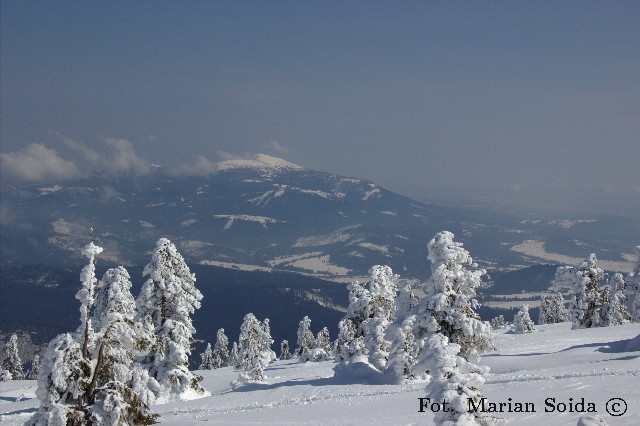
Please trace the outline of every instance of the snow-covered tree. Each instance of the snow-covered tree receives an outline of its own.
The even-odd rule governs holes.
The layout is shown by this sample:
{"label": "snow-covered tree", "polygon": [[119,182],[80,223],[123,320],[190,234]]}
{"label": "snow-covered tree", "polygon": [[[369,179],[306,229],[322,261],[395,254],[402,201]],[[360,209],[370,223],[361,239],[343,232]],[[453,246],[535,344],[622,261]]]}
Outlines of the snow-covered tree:
{"label": "snow-covered tree", "polygon": [[265,318],[265,320],[261,324],[262,330],[263,332],[261,336],[261,350],[267,355],[269,360],[268,363],[276,362],[277,356],[275,352],[271,348],[274,341],[271,335],[270,328],[270,322],[269,318]]}
{"label": "snow-covered tree", "polygon": [[395,301],[396,318],[403,319],[411,314],[420,301],[413,291],[411,280],[404,279],[399,281],[399,286],[398,284],[399,291]]}
{"label": "snow-covered tree", "polygon": [[229,365],[234,367],[235,368],[240,368],[241,364],[240,360],[239,355],[238,345],[237,342],[233,342],[232,347],[230,354],[228,363]]}
{"label": "snow-covered tree", "polygon": [[[397,277],[388,266],[376,265],[369,269],[370,278],[364,286],[356,282],[349,284],[349,299],[350,303],[346,314],[339,325],[339,334],[336,346],[336,361],[340,362],[364,354],[368,354],[370,364],[379,369],[383,369],[388,359],[391,343],[386,338],[386,330],[395,319],[396,313],[396,296],[398,289],[395,282]],[[406,302],[410,305],[411,297],[408,293]]]}
{"label": "snow-covered tree", "polygon": [[251,312],[245,315],[240,331],[238,342],[238,355],[240,367],[249,373],[241,373],[235,386],[249,381],[258,382],[265,381],[264,370],[272,360],[273,352],[270,348],[273,341],[270,335],[267,334],[264,326]]}
{"label": "snow-covered tree", "polygon": [[38,374],[39,374],[40,364],[40,356],[36,354],[33,359],[32,362],[31,368],[25,378],[28,380],[37,380]]}
{"label": "snow-covered tree", "polygon": [[514,327],[514,332],[517,334],[530,333],[535,331],[534,324],[530,317],[529,312],[529,305],[524,304],[519,307],[519,311],[515,315],[513,323]]}
{"label": "snow-covered tree", "polygon": [[503,327],[507,324],[503,315],[499,315],[495,317],[490,321],[491,328],[496,329],[501,327]]}
{"label": "snow-covered tree", "polygon": [[153,341],[143,361],[151,376],[161,384],[164,397],[170,399],[180,399],[191,390],[203,395],[204,390],[200,384],[201,378],[188,370],[188,359],[195,329],[192,323],[191,315],[199,308],[202,295],[195,285],[195,275],[191,273],[183,258],[177,250],[174,244],[166,238],[160,238],[157,243],[150,262],[143,271],[143,276],[149,276],[148,280],[144,283],[137,301],[139,320],[153,331]]}
{"label": "snow-covered tree", "polygon": [[67,333],[56,337],[49,344],[41,364],[36,395],[40,401],[39,410],[27,421],[28,425],[54,424],[81,424],[91,422],[92,406],[95,402],[95,382],[92,377],[97,377],[94,370],[95,363],[91,356],[96,344],[96,335],[92,325],[91,313],[94,303],[97,280],[95,276],[96,255],[103,251],[102,247],[96,246],[93,241],[82,249],[82,254],[88,258],[90,262],[81,270],[80,279],[82,286],[75,296],[80,302],[80,325],[74,335]]}
{"label": "snow-covered tree", "polygon": [[217,368],[214,361],[213,354],[213,350],[210,343],[208,343],[206,348],[204,352],[200,355],[201,357],[201,363],[199,367],[200,370],[211,370]]}
{"label": "snow-covered tree", "polygon": [[414,315],[405,318],[400,327],[396,328],[393,336],[389,359],[386,366],[385,374],[390,374],[394,377],[394,381],[399,384],[414,380],[415,376],[413,372],[413,367],[417,361],[417,350],[414,337],[413,330],[415,319]]}
{"label": "snow-covered tree", "polygon": [[551,288],[558,291],[565,289],[569,289],[572,293],[572,297],[569,302],[569,310],[570,318],[574,328],[589,328],[602,326],[602,308],[604,304],[604,291],[600,284],[604,276],[604,271],[597,267],[597,260],[596,256],[593,252],[586,260],[576,267],[572,267],[566,266],[558,268]]}
{"label": "snow-covered tree", "polygon": [[612,326],[630,323],[633,319],[630,313],[627,311],[625,290],[626,284],[621,273],[615,273],[609,283],[609,285],[604,288],[604,303],[601,311],[602,315],[601,321],[603,326]]}
{"label": "snow-covered tree", "polygon": [[[120,266],[106,271],[102,279],[102,286],[95,295],[94,312],[91,319],[92,327],[95,333],[95,347],[91,350],[94,369],[91,382],[87,389],[87,399],[91,407],[91,421],[97,424],[153,424],[157,415],[150,413],[149,407],[154,401],[145,390],[141,390],[140,376],[145,375],[139,371],[143,368],[135,362],[141,348],[148,345],[150,337],[140,325],[135,322],[136,308],[135,300],[130,292],[132,284],[128,273],[125,268]],[[145,383],[145,388],[149,389],[149,383]]]}
{"label": "snow-covered tree", "polygon": [[5,357],[3,362],[0,368],[6,370],[10,373],[13,380],[20,380],[24,379],[23,364],[19,354],[18,347],[18,338],[16,334],[11,334],[10,338],[5,347]]}
{"label": "snow-covered tree", "polygon": [[329,355],[332,351],[332,344],[329,331],[327,327],[325,327],[319,331],[316,336],[316,346],[324,351]]}
{"label": "snow-covered tree", "polygon": [[311,321],[308,316],[305,316],[299,323],[297,334],[297,348],[295,353],[300,359],[302,363],[308,360],[307,352],[316,347],[316,340],[310,328]]}
{"label": "snow-covered tree", "polygon": [[627,277],[624,293],[625,295],[627,306],[627,310],[631,315],[633,322],[640,322],[640,246],[636,246],[636,250],[637,260],[633,270]]}
{"label": "snow-covered tree", "polygon": [[540,307],[538,324],[542,325],[545,324],[549,324],[560,323],[569,321],[569,313],[567,309],[564,305],[564,300],[561,293],[556,293],[554,294],[541,296],[541,305]]}
{"label": "snow-covered tree", "polygon": [[309,328],[311,320],[306,317],[299,323],[298,337],[298,344],[300,345],[302,336],[304,341],[302,342],[305,348],[301,353],[299,357],[299,362],[304,362],[311,361],[315,362],[325,360],[330,356],[332,350],[329,332],[327,328],[325,327],[317,333],[317,335],[313,342],[309,341],[309,337],[314,337]]}
{"label": "snow-covered tree", "polygon": [[131,282],[125,269],[121,267],[108,270],[103,277],[101,288],[97,291],[95,273],[95,257],[103,250],[92,242],[81,251],[89,260],[89,264],[82,269],[81,276],[82,286],[75,297],[81,302],[81,323],[76,333],[60,335],[51,341],[41,363],[36,394],[40,401],[38,412],[28,421],[28,425],[74,425],[78,424],[143,425],[155,423],[157,415],[149,414],[148,381],[143,383],[139,380],[141,368],[134,363],[136,351],[145,345],[143,335],[134,322],[135,303],[130,293]]}
{"label": "snow-covered tree", "polygon": [[10,372],[0,367],[0,382],[8,382],[12,380],[12,376]]}
{"label": "snow-covered tree", "polygon": [[224,328],[220,328],[217,332],[216,342],[214,347],[213,354],[213,362],[214,368],[218,368],[223,367],[228,365],[229,359],[229,351],[228,346],[229,342],[227,337],[224,332]]}
{"label": "snow-covered tree", "polygon": [[431,379],[426,390],[432,401],[446,401],[448,410],[441,410],[435,413],[434,424],[438,426],[443,425],[482,425],[487,426],[495,424],[494,418],[480,410],[472,410],[472,402],[476,407],[480,407],[482,396],[479,389],[484,383],[483,375],[487,372],[488,368],[474,365],[459,355],[461,349],[459,344],[453,343],[442,333],[436,333],[429,336],[425,343],[422,359],[416,367],[430,373]]}
{"label": "snow-covered tree", "polygon": [[[451,343],[455,343],[460,346],[460,356],[467,360],[477,360],[480,355],[494,349],[490,323],[481,320],[480,316],[474,311],[479,305],[475,299],[476,291],[480,286],[482,277],[487,271],[480,269],[460,243],[453,241],[454,235],[450,232],[444,231],[437,234],[428,244],[428,258],[431,262],[432,274],[427,283],[425,296],[416,307],[416,320],[414,326],[414,333],[418,347],[422,347],[427,338],[434,333],[440,333],[447,337]],[[421,351],[420,357],[427,355]]]}
{"label": "snow-covered tree", "polygon": [[26,425],[53,425],[82,424],[88,422],[88,417],[84,409],[83,396],[90,377],[91,366],[82,356],[82,345],[69,332],[58,336],[50,342],[42,360],[38,381],[36,396],[40,402],[39,410],[27,421]]}
{"label": "snow-covered tree", "polygon": [[282,340],[281,345],[280,355],[279,359],[282,360],[287,360],[291,358],[291,353],[290,353],[288,340]]}

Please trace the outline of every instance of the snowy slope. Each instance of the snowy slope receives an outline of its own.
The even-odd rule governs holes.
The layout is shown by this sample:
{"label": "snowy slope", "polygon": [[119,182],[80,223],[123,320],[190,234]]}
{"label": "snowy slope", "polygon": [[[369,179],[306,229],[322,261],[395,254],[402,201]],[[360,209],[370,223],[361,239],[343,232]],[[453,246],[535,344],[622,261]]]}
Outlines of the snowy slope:
{"label": "snowy slope", "polygon": [[[545,398],[555,398],[555,404],[585,401],[585,408],[590,401],[609,425],[640,425],[640,347],[628,350],[629,340],[640,334],[640,324],[584,330],[571,330],[569,323],[537,326],[538,331],[529,335],[497,334],[496,341],[499,351],[483,358],[482,363],[492,368],[481,393],[493,402],[534,403],[536,413],[498,413],[508,424],[527,425],[575,425],[582,413],[545,412]],[[419,397],[425,397],[424,383],[408,385],[389,385],[375,384],[376,378],[333,378],[333,362],[299,364],[293,361],[278,361],[266,370],[267,384],[254,384],[232,391],[229,382],[239,374],[230,368],[202,372],[205,387],[213,394],[201,399],[155,406],[163,424],[184,426],[205,421],[226,425],[239,424],[279,425],[284,424],[329,425],[333,424],[370,425],[432,424],[433,413],[419,413]],[[0,383],[0,425],[20,425],[36,410],[37,402],[34,397],[35,382],[29,381]],[[627,413],[617,418],[606,413],[606,402],[613,398],[623,398],[627,405]]]}

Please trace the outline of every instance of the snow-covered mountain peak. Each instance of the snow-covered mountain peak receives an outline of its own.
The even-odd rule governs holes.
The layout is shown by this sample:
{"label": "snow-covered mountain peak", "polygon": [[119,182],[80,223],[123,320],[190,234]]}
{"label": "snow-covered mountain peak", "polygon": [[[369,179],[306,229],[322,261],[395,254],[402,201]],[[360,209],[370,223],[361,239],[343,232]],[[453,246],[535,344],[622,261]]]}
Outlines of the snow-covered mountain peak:
{"label": "snow-covered mountain peak", "polygon": [[287,161],[283,159],[263,154],[256,154],[253,158],[228,160],[224,161],[218,163],[218,170],[223,171],[241,168],[246,168],[262,170],[279,170],[283,169],[298,170],[303,170],[303,167]]}

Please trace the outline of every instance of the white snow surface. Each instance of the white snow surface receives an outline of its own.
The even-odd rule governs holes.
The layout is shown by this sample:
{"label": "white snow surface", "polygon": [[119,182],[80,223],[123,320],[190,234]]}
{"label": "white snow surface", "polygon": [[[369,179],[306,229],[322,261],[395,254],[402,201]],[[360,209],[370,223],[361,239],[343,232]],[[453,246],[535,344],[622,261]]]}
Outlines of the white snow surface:
{"label": "white snow surface", "polygon": [[[569,323],[536,326],[537,331],[529,334],[512,334],[501,332],[495,336],[498,352],[484,356],[479,364],[492,368],[480,393],[490,402],[532,402],[536,413],[495,413],[514,425],[576,425],[582,415],[600,416],[610,425],[640,425],[640,347],[629,348],[629,342],[640,334],[640,324],[590,329],[572,330]],[[161,424],[182,426],[199,424],[203,421],[223,425],[245,424],[268,425],[431,425],[434,417],[432,412],[419,413],[419,397],[426,397],[424,382],[405,385],[387,385],[372,371],[359,371],[334,377],[335,362],[298,363],[294,360],[273,362],[265,371],[267,377],[265,383],[252,383],[232,391],[230,384],[239,374],[230,367],[197,372],[204,376],[203,385],[212,395],[197,399],[156,405],[152,409],[161,415]],[[35,381],[0,382],[0,425],[21,425],[37,410],[38,402],[35,398]],[[545,412],[545,398],[555,398],[556,403],[578,402],[584,397],[585,404],[594,403],[598,413]],[[623,398],[628,409],[623,416],[613,417],[606,412],[606,403],[613,398]]]}

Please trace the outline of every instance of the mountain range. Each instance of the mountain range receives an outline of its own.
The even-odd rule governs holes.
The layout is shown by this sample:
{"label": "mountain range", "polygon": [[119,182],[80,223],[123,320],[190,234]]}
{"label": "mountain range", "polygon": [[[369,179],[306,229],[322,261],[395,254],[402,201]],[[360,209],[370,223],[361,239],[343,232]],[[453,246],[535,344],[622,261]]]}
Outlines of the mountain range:
{"label": "mountain range", "polygon": [[[104,249],[98,260],[98,272],[115,265],[125,265],[131,272],[135,289],[141,285],[141,272],[160,236],[171,239],[198,275],[199,283],[216,303],[200,316],[216,316],[218,323],[204,326],[215,337],[215,326],[232,327],[250,309],[271,306],[263,315],[281,315],[275,301],[297,307],[295,316],[314,305],[320,317],[338,319],[347,302],[345,287],[334,283],[362,279],[373,264],[387,264],[403,278],[425,280],[430,272],[426,247],[429,240],[440,230],[450,230],[499,286],[501,293],[519,293],[535,283],[536,291],[544,287],[554,267],[539,270],[541,263],[576,264],[594,251],[605,270],[632,270],[634,248],[640,241],[640,223],[621,217],[515,217],[493,209],[426,204],[392,192],[370,181],[307,169],[275,157],[260,154],[250,159],[222,161],[216,173],[207,177],[176,177],[160,166],[146,176],[110,176],[99,171],[86,178],[2,191],[1,237],[0,330],[33,328],[48,335],[76,323],[73,295],[79,286],[78,275],[84,263],[79,249],[89,242],[90,233]],[[253,285],[260,297],[245,305],[237,295]],[[299,317],[290,322],[296,327]],[[292,338],[287,331],[282,338]]]}

